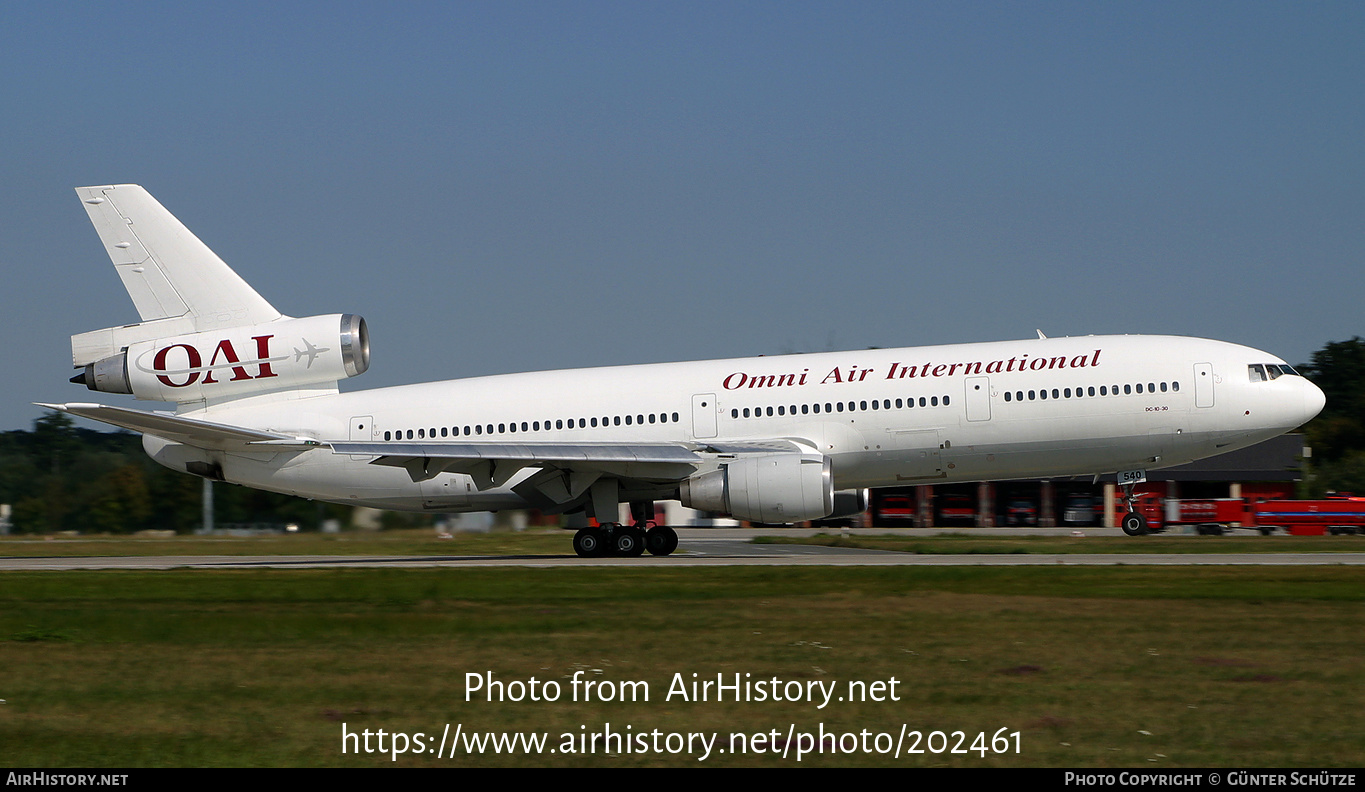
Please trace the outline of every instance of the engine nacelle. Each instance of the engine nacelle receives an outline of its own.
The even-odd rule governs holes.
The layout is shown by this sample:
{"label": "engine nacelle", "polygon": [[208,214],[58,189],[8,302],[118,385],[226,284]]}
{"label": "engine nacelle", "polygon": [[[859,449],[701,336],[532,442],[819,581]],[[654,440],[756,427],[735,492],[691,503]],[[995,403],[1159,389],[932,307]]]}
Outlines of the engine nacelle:
{"label": "engine nacelle", "polygon": [[261,324],[136,342],[117,354],[86,365],[83,373],[71,379],[93,390],[114,393],[130,393],[141,399],[179,403],[240,396],[306,385],[333,383],[363,373],[369,366],[369,334],[363,318],[349,313],[282,320]]}
{"label": "engine nacelle", "polygon": [[825,518],[835,508],[830,459],[822,455],[791,452],[747,457],[728,462],[719,468],[687,479],[680,485],[680,497],[684,506],[704,511],[728,514],[738,519],[768,523],[786,523]]}

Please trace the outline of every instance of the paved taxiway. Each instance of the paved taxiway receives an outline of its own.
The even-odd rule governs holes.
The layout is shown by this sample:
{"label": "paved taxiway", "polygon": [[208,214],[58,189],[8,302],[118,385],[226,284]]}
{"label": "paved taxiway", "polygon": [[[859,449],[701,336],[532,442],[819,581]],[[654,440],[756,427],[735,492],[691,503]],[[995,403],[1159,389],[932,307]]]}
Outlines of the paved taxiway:
{"label": "paved taxiway", "polygon": [[[0,570],[154,569],[331,568],[366,567],[419,568],[441,567],[720,566],[1117,566],[1276,565],[1280,566],[1365,565],[1365,553],[1177,553],[1071,554],[988,554],[928,555],[807,545],[751,544],[749,538],[774,531],[728,529],[682,530],[679,553],[665,558],[654,557],[585,559],[570,555],[462,556],[300,556],[108,556],[28,558],[14,557],[0,558]],[[1087,535],[1101,535],[1094,528]]]}

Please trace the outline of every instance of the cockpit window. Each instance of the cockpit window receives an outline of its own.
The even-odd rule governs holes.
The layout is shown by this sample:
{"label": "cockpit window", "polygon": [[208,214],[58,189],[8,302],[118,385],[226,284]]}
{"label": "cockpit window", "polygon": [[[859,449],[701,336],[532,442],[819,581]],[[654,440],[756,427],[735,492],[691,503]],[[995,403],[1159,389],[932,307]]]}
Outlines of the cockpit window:
{"label": "cockpit window", "polygon": [[1250,382],[1260,382],[1277,379],[1281,376],[1285,375],[1300,376],[1297,371],[1287,364],[1248,364]]}

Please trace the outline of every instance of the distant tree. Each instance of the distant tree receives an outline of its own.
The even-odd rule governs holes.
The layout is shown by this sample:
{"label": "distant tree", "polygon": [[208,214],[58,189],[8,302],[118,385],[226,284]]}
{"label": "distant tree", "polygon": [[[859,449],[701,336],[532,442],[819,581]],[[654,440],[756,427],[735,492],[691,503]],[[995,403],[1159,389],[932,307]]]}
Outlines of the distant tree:
{"label": "distant tree", "polygon": [[1346,341],[1331,342],[1313,355],[1310,363],[1300,366],[1299,371],[1325,391],[1326,404],[1321,414],[1305,427],[1305,434],[1313,453],[1310,469],[1313,475],[1305,488],[1307,494],[1316,495],[1331,490],[1365,493],[1365,340],[1358,336]]}

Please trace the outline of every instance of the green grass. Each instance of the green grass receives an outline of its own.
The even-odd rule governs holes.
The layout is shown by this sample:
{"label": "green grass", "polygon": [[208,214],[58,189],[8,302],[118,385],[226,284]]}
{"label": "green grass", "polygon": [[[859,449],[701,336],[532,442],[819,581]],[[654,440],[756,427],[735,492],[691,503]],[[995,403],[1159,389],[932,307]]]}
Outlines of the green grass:
{"label": "green grass", "polygon": [[[1153,767],[1358,766],[1365,757],[1365,716],[1358,703],[1365,663],[1365,572],[1353,567],[885,568],[651,568],[167,571],[5,573],[0,579],[0,743],[11,766],[383,766],[388,757],[341,755],[341,727],[439,735],[446,722],[470,730],[529,730],[576,735],[610,722],[617,731],[746,732],[802,730],[898,732],[902,724],[922,731],[1021,732],[1020,755],[926,754],[897,760],[877,753],[805,758],[802,765]],[[674,673],[827,682],[898,680],[899,701],[829,704],[664,701]],[[399,756],[399,766],[693,766],[687,755],[485,755]],[[565,687],[559,703],[465,701],[465,674],[490,671],[500,680],[557,680]],[[567,684],[576,670],[597,681],[647,681],[650,702],[572,702]],[[706,765],[793,766],[795,757],[712,755]]]}
{"label": "green grass", "polygon": [[184,535],[171,537],[114,536],[0,537],[0,557],[160,556],[164,555],[466,555],[571,554],[572,532],[559,529],[538,529],[521,532],[460,533],[449,539],[439,539],[431,529],[375,532],[350,532],[335,534],[306,533],[235,537]]}
{"label": "green grass", "polygon": [[889,533],[881,535],[842,534],[820,534],[808,537],[788,536],[765,536],[755,538],[754,543],[781,544],[801,544],[882,550],[922,554],[1039,554],[1254,553],[1320,553],[1365,552],[1365,536],[1150,536],[1138,537],[1116,536],[975,536],[964,534],[947,534],[920,536]]}

